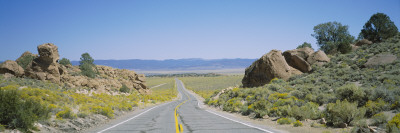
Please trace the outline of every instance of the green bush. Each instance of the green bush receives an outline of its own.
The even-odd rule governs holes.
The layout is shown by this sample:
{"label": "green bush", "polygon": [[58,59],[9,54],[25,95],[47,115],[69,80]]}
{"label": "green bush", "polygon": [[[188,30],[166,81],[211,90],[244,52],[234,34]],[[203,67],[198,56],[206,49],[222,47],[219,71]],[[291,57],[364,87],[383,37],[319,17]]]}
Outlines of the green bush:
{"label": "green bush", "polygon": [[327,106],[325,114],[327,119],[327,122],[333,124],[334,126],[338,126],[340,124],[345,123],[349,125],[352,121],[362,119],[365,114],[365,109],[361,108],[357,108],[357,103],[351,103],[346,100],[343,101],[337,100],[336,103],[329,103]]}
{"label": "green bush", "polygon": [[34,122],[39,121],[37,120],[47,119],[49,116],[49,112],[50,112],[46,107],[46,106],[39,104],[41,103],[34,99],[28,99],[22,100],[21,95],[21,94],[18,90],[14,89],[8,90],[1,88],[0,89],[0,124],[3,125],[7,126],[9,128],[15,129],[15,128],[19,129],[23,131],[29,131],[30,129],[34,129]]}
{"label": "green bush", "polygon": [[215,107],[219,105],[218,102],[219,104],[219,100],[217,99],[213,100],[210,100],[207,104],[212,106],[216,106]]}
{"label": "green bush", "polygon": [[56,118],[61,119],[65,118],[70,119],[76,118],[76,114],[73,113],[70,108],[66,107],[63,107],[65,108],[61,111],[60,111],[56,114]]}
{"label": "green bush", "polygon": [[91,110],[91,112],[98,114],[100,114],[108,117],[109,118],[113,118],[114,116],[114,112],[111,107],[94,106],[93,106]]}
{"label": "green bush", "polygon": [[387,119],[388,117],[383,113],[379,113],[372,116],[372,125],[379,126],[379,125],[387,123]]}
{"label": "green bush", "polygon": [[32,62],[35,57],[31,55],[27,55],[20,58],[20,59],[16,61],[18,65],[19,65],[25,70],[30,63]]}
{"label": "green bush", "polygon": [[294,119],[290,118],[281,118],[277,120],[277,123],[281,125],[288,124],[290,124],[295,121]]}
{"label": "green bush", "polygon": [[354,84],[347,84],[341,87],[336,89],[336,93],[339,100],[345,100],[345,99],[351,102],[354,102],[363,103],[365,98],[365,93],[362,89],[358,87]]}
{"label": "green bush", "polygon": [[364,107],[365,107],[366,111],[366,116],[370,117],[378,113],[387,109],[389,109],[389,105],[386,104],[383,100],[379,99],[376,101],[368,101]]}
{"label": "green bush", "polygon": [[369,130],[368,125],[365,119],[361,119],[363,120],[357,120],[359,121],[355,122],[354,126],[351,131],[351,133],[368,133],[370,132],[370,128]]}
{"label": "green bush", "polygon": [[207,104],[210,102],[210,98],[205,98],[204,103]]}
{"label": "green bush", "polygon": [[399,128],[400,130],[400,113],[397,114],[392,118],[393,119],[389,121],[387,125],[387,131],[391,133],[393,132],[400,131]]}
{"label": "green bush", "polygon": [[307,47],[312,48],[311,44],[306,42],[302,43],[304,44],[299,45],[296,49],[304,48]]}
{"label": "green bush", "polygon": [[224,111],[235,112],[239,112],[242,106],[242,104],[240,100],[236,98],[233,98],[229,100],[224,104],[223,109]]}
{"label": "green bush", "polygon": [[94,63],[94,59],[87,53],[83,53],[81,56],[80,61],[81,59],[80,64],[80,66],[79,67],[81,71],[81,74],[88,77],[93,78],[95,78],[96,74],[96,72],[94,70],[95,65]]}
{"label": "green bush", "polygon": [[63,59],[59,60],[59,64],[66,66],[67,65],[71,65],[71,64],[70,60],[66,58],[61,58]]}
{"label": "green bush", "polygon": [[318,104],[312,102],[308,102],[303,106],[299,107],[297,106],[293,106],[290,111],[289,116],[292,117],[293,117],[298,120],[311,119],[316,119],[320,118],[321,113],[320,112],[318,108]]}
{"label": "green bush", "polygon": [[93,66],[87,63],[84,63],[79,66],[79,67],[81,71],[81,74],[88,77],[93,78],[95,78],[96,74],[94,70],[93,71]]}
{"label": "green bush", "polygon": [[298,119],[296,122],[293,122],[293,126],[296,127],[303,126],[303,122],[302,124]]}
{"label": "green bush", "polygon": [[124,83],[120,89],[120,92],[127,93],[131,92],[130,91],[130,87],[129,89]]}
{"label": "green bush", "polygon": [[263,99],[259,100],[255,102],[248,107],[248,109],[254,112],[255,112],[255,117],[257,118],[261,118],[268,114],[268,107],[269,109],[272,105],[267,101],[268,100]]}

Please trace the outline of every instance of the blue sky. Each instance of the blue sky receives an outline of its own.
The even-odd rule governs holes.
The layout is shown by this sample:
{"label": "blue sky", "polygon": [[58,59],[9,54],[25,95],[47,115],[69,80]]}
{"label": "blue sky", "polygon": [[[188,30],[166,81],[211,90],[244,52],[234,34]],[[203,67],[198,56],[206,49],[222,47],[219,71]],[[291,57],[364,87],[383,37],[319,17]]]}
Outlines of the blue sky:
{"label": "blue sky", "polygon": [[292,1],[284,0],[184,0],[104,0],[55,1],[31,0],[27,1],[17,0],[0,0],[0,61],[9,59],[14,60],[20,56],[24,51],[30,51],[37,54],[37,46],[44,43],[55,43],[59,48],[60,56],[73,60],[79,60],[80,55],[85,52],[89,52],[94,59],[159,59],[202,58],[207,59],[230,58],[258,58],[273,49],[284,50],[294,49],[305,41],[312,43],[314,48],[318,49],[315,39],[311,35],[315,25],[331,21],[336,21],[349,26],[349,31],[352,35],[357,37],[363,26],[374,13],[381,12],[387,14],[400,29],[400,0],[341,0],[337,1],[317,0]]}

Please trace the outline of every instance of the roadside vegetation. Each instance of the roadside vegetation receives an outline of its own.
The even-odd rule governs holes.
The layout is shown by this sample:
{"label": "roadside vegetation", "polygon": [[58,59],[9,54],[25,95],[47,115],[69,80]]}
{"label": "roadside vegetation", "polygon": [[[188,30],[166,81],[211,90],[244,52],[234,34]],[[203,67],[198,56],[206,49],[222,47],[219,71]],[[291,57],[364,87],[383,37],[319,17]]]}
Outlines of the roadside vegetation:
{"label": "roadside vegetation", "polygon": [[[17,129],[24,132],[29,132],[37,130],[39,129],[33,125],[36,123],[40,123],[43,125],[49,125],[55,121],[65,121],[89,117],[93,115],[98,114],[108,117],[110,119],[115,118],[116,115],[120,115],[124,112],[131,111],[138,107],[141,107],[152,104],[171,100],[176,97],[177,92],[174,85],[174,81],[172,78],[168,79],[166,85],[151,89],[152,93],[148,95],[144,95],[140,94],[135,90],[128,92],[120,92],[96,93],[96,91],[88,88],[70,88],[46,81],[42,81],[26,78],[6,78],[2,75],[0,75],[0,128]],[[147,82],[151,83],[162,82],[150,79]]]}
{"label": "roadside vegetation", "polygon": [[193,91],[198,94],[204,98],[208,98],[216,92],[218,92],[225,88],[232,87],[236,86],[237,87],[241,85],[241,81],[243,77],[242,75],[218,75],[220,76],[201,77],[203,76],[197,77],[180,77],[179,79],[184,83],[186,88]]}
{"label": "roadside vegetation", "polygon": [[[272,79],[269,84],[260,87],[250,88],[244,88],[236,87],[219,95],[216,91],[208,98],[206,98],[205,103],[229,112],[234,112],[254,118],[266,118],[273,117],[277,118],[277,123],[282,124],[291,124],[294,126],[303,126],[302,121],[309,120],[315,120],[311,127],[328,127],[341,128],[352,126],[352,132],[363,132],[370,131],[369,126],[377,126],[376,130],[390,132],[399,132],[398,118],[400,110],[400,35],[396,28],[396,36],[391,33],[389,38],[381,32],[377,35],[379,39],[375,39],[373,44],[369,45],[364,45],[352,52],[347,45],[355,40],[349,35],[346,27],[337,22],[321,24],[315,27],[315,36],[321,49],[328,53],[331,61],[323,66],[313,65],[313,72],[292,77],[286,81],[279,79]],[[382,53],[395,55],[397,58],[394,62],[383,65],[379,64],[372,67],[365,67],[367,60],[374,56]],[[322,36],[327,32],[335,33],[342,34],[335,39],[328,36]],[[375,32],[363,32],[361,35],[365,38],[371,37],[369,33],[377,33]],[[369,20],[363,30],[369,30],[368,25],[373,20]],[[376,19],[375,15],[370,19]],[[307,44],[304,44],[298,47],[303,47]],[[386,19],[389,17],[381,17]]]}

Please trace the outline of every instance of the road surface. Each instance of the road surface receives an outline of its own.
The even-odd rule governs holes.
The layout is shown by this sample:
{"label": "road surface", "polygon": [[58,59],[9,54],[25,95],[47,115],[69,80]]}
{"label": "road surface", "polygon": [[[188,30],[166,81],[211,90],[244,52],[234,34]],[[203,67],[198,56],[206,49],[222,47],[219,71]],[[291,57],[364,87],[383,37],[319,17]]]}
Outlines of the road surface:
{"label": "road surface", "polygon": [[201,133],[255,133],[266,132],[273,133],[269,128],[268,130],[240,122],[216,113],[211,111],[206,110],[199,107],[197,99],[193,95],[189,94],[180,80],[176,79],[176,85],[182,99],[171,102],[150,108],[124,121],[117,123],[106,125],[106,127],[101,128],[93,132],[104,133],[135,133],[133,132],[142,133],[174,133],[181,132],[188,133],[186,132]]}

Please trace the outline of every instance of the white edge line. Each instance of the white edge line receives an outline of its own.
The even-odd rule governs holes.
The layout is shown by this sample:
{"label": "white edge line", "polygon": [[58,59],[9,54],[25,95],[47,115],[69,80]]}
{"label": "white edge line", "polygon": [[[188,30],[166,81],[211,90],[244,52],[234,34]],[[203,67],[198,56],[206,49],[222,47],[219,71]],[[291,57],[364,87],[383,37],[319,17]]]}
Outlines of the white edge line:
{"label": "white edge line", "polygon": [[[162,104],[151,108],[137,115],[126,120],[112,126],[98,132],[96,133],[101,133],[117,126],[122,124],[135,118],[153,109],[161,106],[167,104],[167,103],[163,104]],[[171,103],[170,101],[169,103]]]}
{"label": "white edge line", "polygon": [[212,112],[208,110],[204,110],[206,111],[213,114],[224,118],[232,121],[235,122],[248,126],[254,128],[264,131],[270,133],[275,133],[273,132],[259,127],[254,126],[241,122],[234,120],[229,118],[216,113]]}

